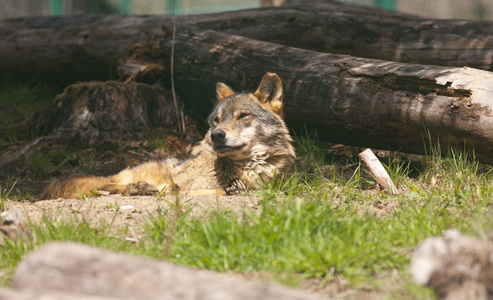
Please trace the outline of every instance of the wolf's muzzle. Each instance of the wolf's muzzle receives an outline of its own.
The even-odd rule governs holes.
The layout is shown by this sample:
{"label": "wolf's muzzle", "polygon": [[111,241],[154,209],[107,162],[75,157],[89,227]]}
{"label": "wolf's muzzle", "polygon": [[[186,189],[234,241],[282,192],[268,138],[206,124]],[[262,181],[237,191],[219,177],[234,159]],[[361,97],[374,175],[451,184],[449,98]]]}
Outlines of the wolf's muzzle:
{"label": "wolf's muzzle", "polygon": [[243,149],[246,145],[244,144],[237,145],[233,145],[229,144],[225,131],[221,129],[216,129],[211,132],[210,137],[211,135],[212,144],[214,151],[219,155],[226,155],[233,152]]}
{"label": "wolf's muzzle", "polygon": [[226,132],[225,131],[221,129],[218,129],[211,132],[211,139],[214,143],[218,143],[219,144],[224,142],[226,136]]}

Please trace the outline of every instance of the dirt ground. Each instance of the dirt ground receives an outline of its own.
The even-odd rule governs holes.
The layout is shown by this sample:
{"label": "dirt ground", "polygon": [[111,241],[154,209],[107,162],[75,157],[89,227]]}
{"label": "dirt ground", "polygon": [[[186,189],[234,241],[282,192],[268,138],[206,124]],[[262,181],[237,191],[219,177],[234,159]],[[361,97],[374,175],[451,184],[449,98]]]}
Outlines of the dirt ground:
{"label": "dirt ground", "polygon": [[[176,197],[172,196],[161,197],[151,196],[123,196],[118,194],[84,199],[61,199],[32,202],[7,201],[6,205],[9,210],[19,209],[34,223],[38,223],[44,215],[51,217],[58,216],[66,220],[76,219],[88,221],[93,226],[97,226],[104,222],[111,225],[111,230],[115,233],[119,233],[124,229],[129,234],[125,238],[138,239],[144,230],[143,225],[148,217],[156,216],[159,211],[165,211],[175,204]],[[240,215],[245,209],[254,210],[259,210],[258,197],[254,196],[199,196],[189,197],[182,194],[179,198],[182,212],[189,211],[189,216],[207,216],[209,212],[218,209],[229,211]]]}

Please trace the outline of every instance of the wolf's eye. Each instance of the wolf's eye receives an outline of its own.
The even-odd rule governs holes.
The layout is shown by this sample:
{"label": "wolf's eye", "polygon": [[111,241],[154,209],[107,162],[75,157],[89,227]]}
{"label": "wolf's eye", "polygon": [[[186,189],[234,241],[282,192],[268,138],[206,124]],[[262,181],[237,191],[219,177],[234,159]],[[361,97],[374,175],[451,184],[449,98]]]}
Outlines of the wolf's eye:
{"label": "wolf's eye", "polygon": [[221,122],[220,121],[218,117],[216,116],[213,122],[216,124]]}
{"label": "wolf's eye", "polygon": [[245,112],[241,113],[238,117],[238,119],[242,119],[247,117],[251,115],[250,114]]}

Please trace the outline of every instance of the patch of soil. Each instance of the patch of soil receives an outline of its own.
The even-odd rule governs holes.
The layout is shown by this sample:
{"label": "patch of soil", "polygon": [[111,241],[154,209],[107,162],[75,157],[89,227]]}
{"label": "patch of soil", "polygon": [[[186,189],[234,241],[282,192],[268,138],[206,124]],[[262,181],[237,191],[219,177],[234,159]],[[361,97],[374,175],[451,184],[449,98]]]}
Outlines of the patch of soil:
{"label": "patch of soil", "polygon": [[[112,233],[128,232],[128,238],[139,238],[144,230],[144,225],[148,217],[155,217],[158,213],[170,210],[170,205],[175,203],[176,198],[172,196],[161,197],[149,196],[132,196],[110,195],[85,199],[67,199],[45,200],[31,203],[29,202],[7,201],[6,205],[9,210],[20,209],[34,223],[39,223],[45,214],[48,218],[56,216],[66,220],[85,220],[96,228],[103,222],[111,225]],[[205,196],[189,197],[185,196],[178,196],[182,207],[181,212],[189,211],[188,216],[193,217],[207,217],[210,212],[219,209],[240,215],[246,209],[260,212],[258,203],[259,199],[255,196]]]}

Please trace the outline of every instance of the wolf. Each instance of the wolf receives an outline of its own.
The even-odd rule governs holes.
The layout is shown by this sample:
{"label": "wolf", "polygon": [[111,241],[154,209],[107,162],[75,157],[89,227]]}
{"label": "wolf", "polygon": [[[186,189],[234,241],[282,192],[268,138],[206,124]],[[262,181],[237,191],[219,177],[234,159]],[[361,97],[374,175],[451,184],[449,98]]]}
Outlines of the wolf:
{"label": "wolf", "polygon": [[283,92],[281,79],[274,73],[266,73],[255,93],[236,93],[224,83],[218,82],[216,88],[218,102],[208,118],[210,127],[203,140],[192,148],[189,159],[181,160],[173,158],[157,161],[150,161],[134,167],[125,169],[115,175],[107,177],[77,177],[53,181],[40,195],[40,199],[74,198],[79,195],[92,193],[133,195],[154,194],[158,192],[185,192],[191,195],[228,194],[236,194],[260,188],[261,184],[280,177],[284,172],[288,171],[295,157],[295,151],[291,144],[292,139],[283,119]]}

